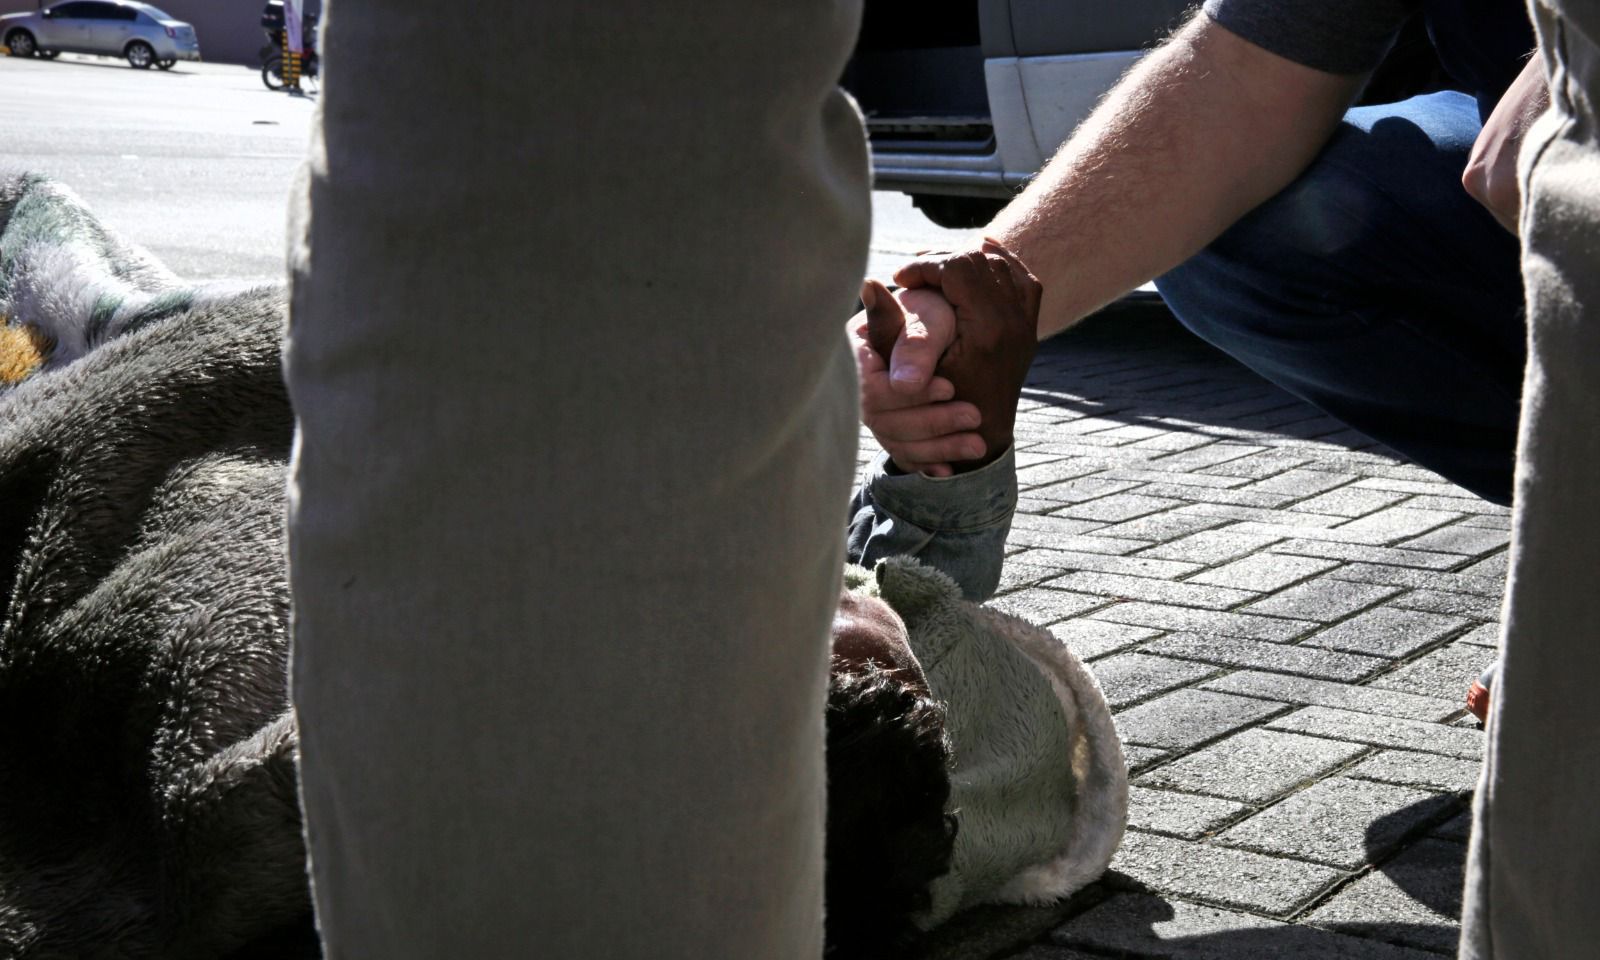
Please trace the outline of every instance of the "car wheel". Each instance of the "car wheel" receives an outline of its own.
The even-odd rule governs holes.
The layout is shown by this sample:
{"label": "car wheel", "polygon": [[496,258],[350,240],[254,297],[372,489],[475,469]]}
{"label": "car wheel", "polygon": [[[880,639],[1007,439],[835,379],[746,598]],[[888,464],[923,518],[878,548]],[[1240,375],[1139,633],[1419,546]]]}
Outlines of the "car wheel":
{"label": "car wheel", "polygon": [[22,57],[29,57],[34,55],[37,49],[34,37],[29,31],[19,29],[14,31],[6,37],[6,43],[12,55]]}
{"label": "car wheel", "polygon": [[126,58],[131,67],[138,69],[148,69],[155,61],[155,56],[152,46],[142,41],[134,41],[128,45],[125,51]]}
{"label": "car wheel", "polygon": [[156,66],[163,71],[170,70],[175,65],[176,61],[175,59],[163,59],[156,62]]}
{"label": "car wheel", "polygon": [[44,59],[52,60],[59,56],[60,51],[52,50],[37,50],[37,56]]}
{"label": "car wheel", "polygon": [[268,58],[261,68],[261,75],[264,85],[270,90],[280,90],[284,87],[283,74],[283,58],[277,54]]}
{"label": "car wheel", "polygon": [[996,198],[953,196],[934,194],[911,194],[913,205],[935,224],[948,229],[970,229],[985,226],[1007,205],[1008,201]]}

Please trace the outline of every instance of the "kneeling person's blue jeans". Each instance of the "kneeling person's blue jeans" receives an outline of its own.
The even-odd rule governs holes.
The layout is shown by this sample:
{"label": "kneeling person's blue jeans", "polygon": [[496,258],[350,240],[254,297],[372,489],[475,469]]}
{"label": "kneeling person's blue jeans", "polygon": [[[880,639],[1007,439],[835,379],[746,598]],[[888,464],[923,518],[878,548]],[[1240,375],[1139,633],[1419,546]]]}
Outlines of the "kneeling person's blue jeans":
{"label": "kneeling person's blue jeans", "polygon": [[1526,347],[1518,241],[1461,188],[1460,178],[1480,126],[1477,103],[1465,94],[1443,91],[1399,103],[1351,109],[1324,152],[1298,180],[1235,224],[1202,252],[1156,281],[1159,290],[1181,323],[1280,386],[1461,486],[1497,503],[1509,503]]}

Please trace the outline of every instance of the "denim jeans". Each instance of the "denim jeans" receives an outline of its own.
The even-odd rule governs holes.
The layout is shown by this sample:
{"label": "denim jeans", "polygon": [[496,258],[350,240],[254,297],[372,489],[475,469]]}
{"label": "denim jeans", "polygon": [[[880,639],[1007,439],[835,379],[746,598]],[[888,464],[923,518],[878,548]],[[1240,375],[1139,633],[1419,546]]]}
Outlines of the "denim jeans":
{"label": "denim jeans", "polygon": [[1008,449],[998,460],[976,471],[941,479],[895,471],[882,453],[870,464],[851,501],[847,543],[847,561],[869,568],[890,556],[911,556],[956,580],[966,600],[980,603],[992,596],[1000,580],[1005,543],[1018,499],[1014,449]]}
{"label": "denim jeans", "polygon": [[1157,288],[1186,327],[1293,394],[1452,481],[1496,503],[1509,504],[1526,345],[1518,243],[1459,184],[1471,146],[1481,127],[1476,102],[1466,94],[1445,91],[1394,104],[1353,108],[1315,163],[1290,186],[1243,218],[1200,253],[1156,281]]}

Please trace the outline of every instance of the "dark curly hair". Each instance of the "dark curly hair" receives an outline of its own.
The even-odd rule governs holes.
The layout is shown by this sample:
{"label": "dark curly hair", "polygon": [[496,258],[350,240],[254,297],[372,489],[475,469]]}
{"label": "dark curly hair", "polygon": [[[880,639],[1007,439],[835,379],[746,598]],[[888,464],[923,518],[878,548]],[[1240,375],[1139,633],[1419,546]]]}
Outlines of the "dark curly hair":
{"label": "dark curly hair", "polygon": [[931,906],[930,883],[948,871],[957,827],[955,817],[945,812],[950,792],[951,749],[944,728],[944,706],[898,676],[873,664],[845,667],[836,661],[830,679],[826,712],[828,781],[825,890],[826,906],[826,956],[834,960],[890,958],[904,951],[919,935],[911,918]]}

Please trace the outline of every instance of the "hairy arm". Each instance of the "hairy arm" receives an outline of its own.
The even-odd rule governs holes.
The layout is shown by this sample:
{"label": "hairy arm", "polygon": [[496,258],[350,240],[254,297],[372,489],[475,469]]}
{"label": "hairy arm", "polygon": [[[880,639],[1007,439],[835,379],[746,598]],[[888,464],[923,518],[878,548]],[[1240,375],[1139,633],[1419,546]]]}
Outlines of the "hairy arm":
{"label": "hairy arm", "polygon": [[1017,254],[1045,287],[1038,328],[1041,339],[1058,332],[1087,314],[1186,260],[1248,211],[1286,186],[1312,161],[1365,81],[1363,75],[1336,75],[1305,67],[1253,45],[1199,14],[1165,44],[1140,62],[1109,94],[1029,186],[991,225],[988,232]]}

